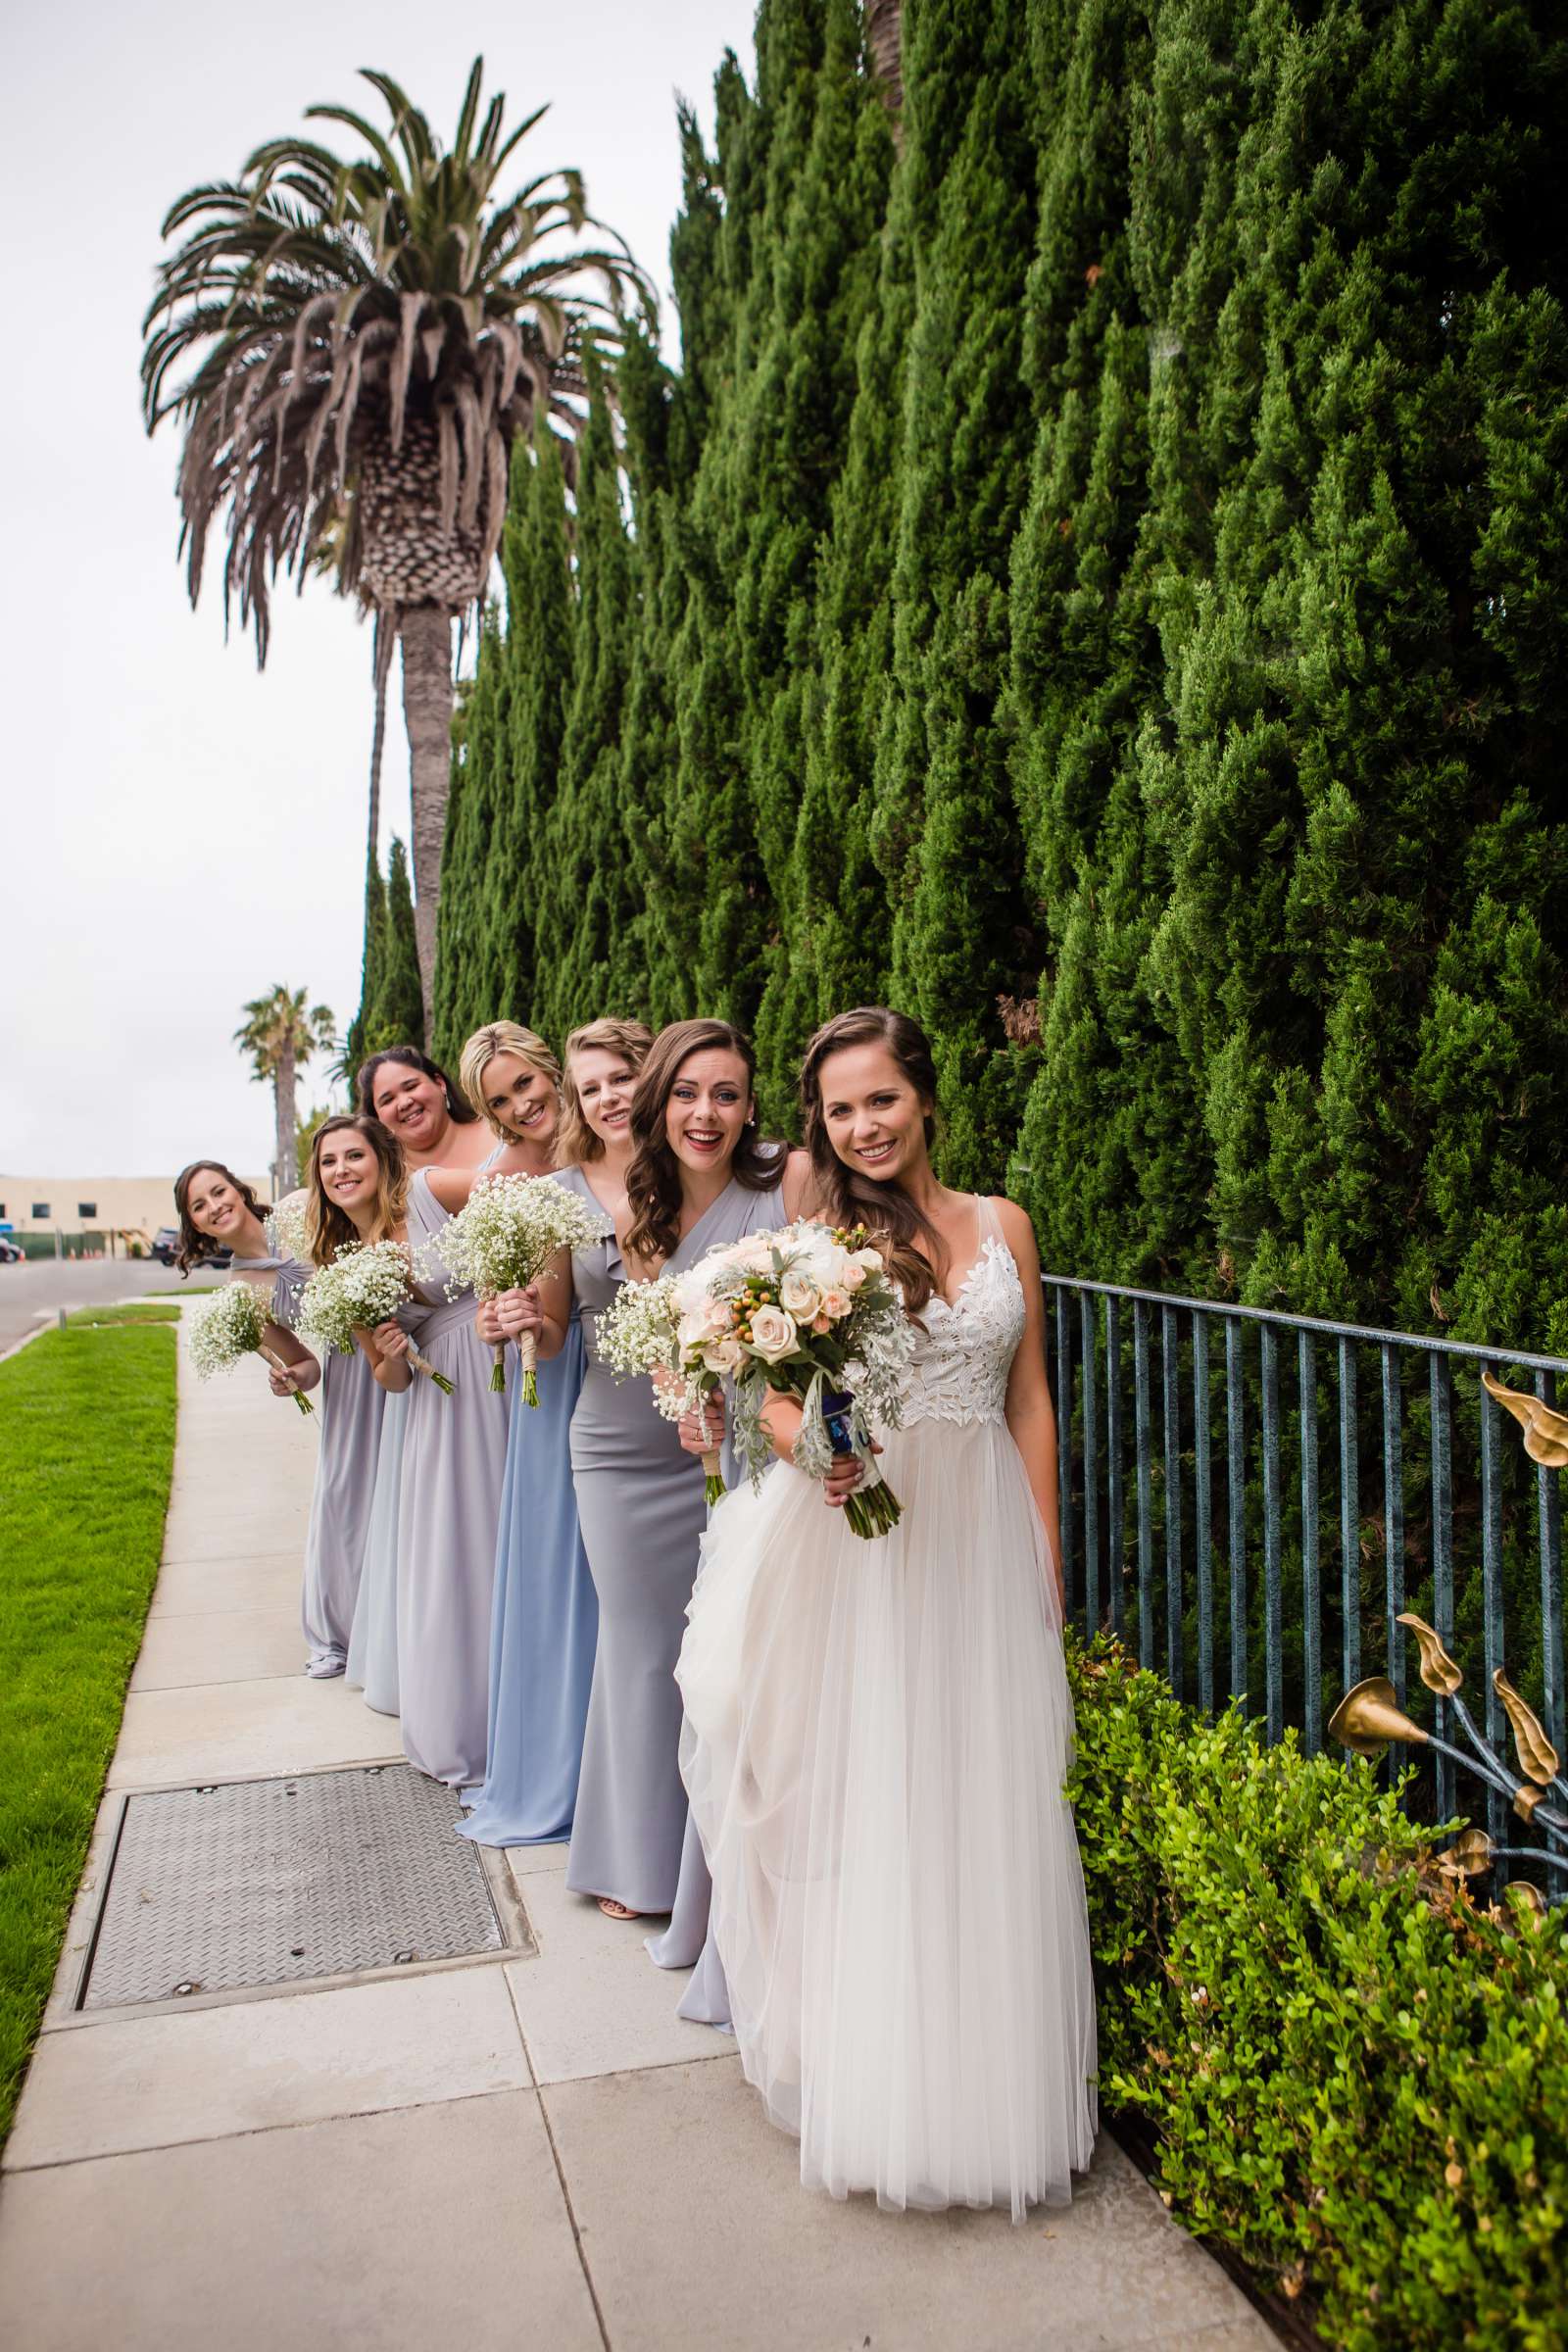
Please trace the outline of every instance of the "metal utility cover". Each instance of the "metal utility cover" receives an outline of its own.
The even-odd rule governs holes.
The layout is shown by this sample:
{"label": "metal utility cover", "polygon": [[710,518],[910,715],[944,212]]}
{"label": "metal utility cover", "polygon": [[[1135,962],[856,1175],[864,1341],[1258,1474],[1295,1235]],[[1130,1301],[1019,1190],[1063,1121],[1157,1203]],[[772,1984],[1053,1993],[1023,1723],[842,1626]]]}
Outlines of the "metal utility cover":
{"label": "metal utility cover", "polygon": [[458,1795],[402,1763],[128,1796],[79,2006],[90,2008],[166,2000],[182,1994],[256,1987],[502,1949],[506,1942],[475,1845],[456,1834]]}

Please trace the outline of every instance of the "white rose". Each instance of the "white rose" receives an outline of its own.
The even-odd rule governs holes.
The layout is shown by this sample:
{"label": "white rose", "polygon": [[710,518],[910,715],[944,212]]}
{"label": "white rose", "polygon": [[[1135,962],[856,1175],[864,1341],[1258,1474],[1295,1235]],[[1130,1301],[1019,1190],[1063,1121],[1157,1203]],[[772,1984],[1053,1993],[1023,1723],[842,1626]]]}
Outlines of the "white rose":
{"label": "white rose", "polygon": [[706,1310],[700,1309],[683,1315],[677,1329],[678,1344],[684,1352],[700,1348],[713,1336],[709,1315]]}
{"label": "white rose", "polygon": [[774,1364],[796,1351],[798,1344],[798,1332],[794,1318],[780,1307],[763,1306],[758,1309],[752,1320],[751,1351],[766,1363]]}
{"label": "white rose", "polygon": [[757,1236],[742,1245],[735,1253],[735,1262],[748,1273],[764,1275],[772,1273],[772,1246],[765,1236]]}
{"label": "white rose", "polygon": [[867,1274],[880,1273],[885,1271],[884,1261],[881,1254],[877,1250],[867,1247],[853,1253],[852,1262],[859,1264]]}
{"label": "white rose", "polygon": [[794,1268],[783,1276],[780,1286],[780,1300],[784,1309],[799,1320],[809,1322],[820,1311],[821,1294],[816,1283],[809,1274]]}

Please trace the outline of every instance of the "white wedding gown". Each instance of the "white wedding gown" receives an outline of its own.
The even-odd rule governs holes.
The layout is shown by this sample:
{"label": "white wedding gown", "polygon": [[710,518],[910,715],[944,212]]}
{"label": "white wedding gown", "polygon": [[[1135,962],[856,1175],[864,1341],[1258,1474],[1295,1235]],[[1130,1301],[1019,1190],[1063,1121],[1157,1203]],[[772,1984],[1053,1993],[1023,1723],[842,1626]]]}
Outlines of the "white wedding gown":
{"label": "white wedding gown", "polygon": [[884,2208],[1026,2205],[1068,2200],[1071,2174],[1088,2166],[1096,2132],[1094,2004],[1084,1886],[1071,1816],[1061,1794],[1072,1719],[1044,1531],[1003,1406],[1025,1319],[1020,1278],[992,1207],[978,1202],[979,1254],[954,1304],[934,1298],[906,1383],[903,1430],[885,1435],[882,1467],[905,1511],[888,1537],[862,1541],[805,1475],[787,1465],[722,1502],[707,1537],[677,1672],[686,1709],[680,1763],[713,1880],[712,1920],[744,2068],[775,2123],[800,2135],[802,2180],[839,2195],[873,2189]]}

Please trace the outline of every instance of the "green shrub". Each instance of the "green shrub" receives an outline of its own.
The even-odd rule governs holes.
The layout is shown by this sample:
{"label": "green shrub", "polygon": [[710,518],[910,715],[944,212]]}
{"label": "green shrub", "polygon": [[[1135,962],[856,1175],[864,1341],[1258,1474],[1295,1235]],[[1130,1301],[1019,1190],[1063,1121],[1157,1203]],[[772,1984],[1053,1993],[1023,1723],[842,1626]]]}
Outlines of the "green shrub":
{"label": "green shrub", "polygon": [[1351,2352],[1473,2343],[1547,2352],[1563,2344],[1568,2282],[1561,2236],[1568,2204],[1568,1936],[1562,1912],[1539,1923],[1518,1893],[1483,1909],[1434,1864],[1426,1840],[1366,1763],[1303,1756],[1292,1738],[1272,1750],[1234,1708],[1214,1724],[1193,1715],[1111,1642],[1070,1655],[1079,1721],[1072,1790],[1084,1855],[1099,1990],[1102,2100],[1145,2117],[1157,2137],[1155,2184],[1188,2228],[1236,2249],[1268,2287],[1311,2299],[1323,2338]]}

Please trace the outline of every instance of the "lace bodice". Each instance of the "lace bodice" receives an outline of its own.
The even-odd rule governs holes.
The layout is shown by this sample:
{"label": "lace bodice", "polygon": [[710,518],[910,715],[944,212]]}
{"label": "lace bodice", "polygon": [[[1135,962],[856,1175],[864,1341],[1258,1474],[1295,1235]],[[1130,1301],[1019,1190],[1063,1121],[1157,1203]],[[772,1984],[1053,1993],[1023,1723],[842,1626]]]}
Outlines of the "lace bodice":
{"label": "lace bodice", "polygon": [[996,1227],[994,1212],[984,1209],[987,1226],[978,1256],[952,1304],[935,1295],[923,1311],[924,1332],[916,1332],[915,1354],[904,1381],[904,1426],[932,1418],[963,1424],[1003,1420],[1007,1381],[1025,1322],[1024,1298],[1013,1256]]}

